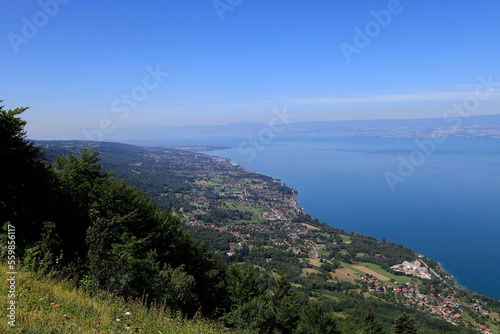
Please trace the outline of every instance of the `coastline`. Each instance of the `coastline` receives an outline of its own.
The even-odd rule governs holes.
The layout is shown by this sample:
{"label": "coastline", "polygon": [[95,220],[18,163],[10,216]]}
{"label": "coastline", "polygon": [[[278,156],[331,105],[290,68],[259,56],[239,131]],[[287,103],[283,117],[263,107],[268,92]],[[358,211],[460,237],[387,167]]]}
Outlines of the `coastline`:
{"label": "coastline", "polygon": [[[233,160],[241,161],[238,165],[248,170],[253,170],[264,175],[267,175],[277,179],[286,180],[286,186],[294,189],[298,192],[296,198],[298,202],[298,207],[305,213],[317,218],[321,221],[325,221],[330,226],[348,231],[360,231],[354,226],[345,226],[337,223],[343,220],[337,216],[335,216],[334,221],[329,221],[324,217],[322,218],[315,214],[310,212],[311,203],[305,204],[303,200],[298,199],[299,194],[307,196],[308,191],[303,192],[301,188],[297,186],[297,182],[292,182],[291,173],[288,173],[288,178],[286,173],[279,174],[281,170],[273,163],[276,159],[269,154],[270,149],[264,150],[263,152],[259,157],[263,162],[267,156],[267,158],[272,157],[269,164],[272,165],[263,172],[261,168],[257,168],[262,164],[252,162],[249,169],[248,163],[244,163],[242,156],[234,148],[228,150],[209,152],[209,155],[232,159]],[[440,267],[447,275],[452,276],[456,286],[462,289],[468,290],[476,292],[474,288],[469,288],[468,284],[462,283],[462,280],[456,276],[453,270],[448,269],[448,263],[435,254],[435,252],[430,254],[427,249],[422,250],[420,245],[416,245],[413,241],[413,245],[408,246],[408,239],[399,237],[395,239],[394,235],[388,235],[384,236],[383,234],[376,237],[380,241],[383,237],[392,242],[402,242],[412,249],[417,250],[421,253],[432,258],[440,259]],[[367,232],[360,232],[366,236],[373,236],[373,233]],[[321,203],[317,202],[312,204],[314,205],[317,212],[317,210]],[[482,292],[477,292],[482,295],[488,296],[488,292],[483,290]],[[338,201],[338,199],[332,198],[331,201]],[[311,189],[309,189],[309,197],[311,197]],[[309,198],[309,202],[314,201],[314,199]],[[413,236],[411,241],[417,240]],[[311,185],[306,185],[310,188],[314,188]],[[439,249],[433,246],[433,250]],[[492,296],[488,298],[497,299]],[[323,198],[326,194],[322,193]],[[293,181],[297,181],[297,179],[293,179]],[[321,188],[317,190],[321,192]],[[324,211],[328,212],[328,208]],[[490,286],[489,285],[484,287],[486,288]],[[297,149],[303,148],[302,146]],[[471,277],[470,279],[475,279]]]}
{"label": "coastline", "polygon": [[437,262],[442,271],[446,273],[453,281],[455,286],[459,287],[460,289],[472,291],[474,291],[470,289],[465,285],[460,283],[460,281],[452,274],[451,274],[449,270],[445,268],[443,264],[441,262]]}

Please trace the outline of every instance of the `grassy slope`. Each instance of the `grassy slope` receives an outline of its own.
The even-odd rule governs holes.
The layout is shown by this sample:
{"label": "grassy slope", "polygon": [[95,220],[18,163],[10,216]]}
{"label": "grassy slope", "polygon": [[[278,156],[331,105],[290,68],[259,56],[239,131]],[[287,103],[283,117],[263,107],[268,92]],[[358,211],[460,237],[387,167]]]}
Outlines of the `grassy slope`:
{"label": "grassy slope", "polygon": [[[0,324],[0,333],[137,333],[224,333],[224,327],[206,321],[199,318],[194,320],[184,320],[181,315],[167,312],[158,312],[162,305],[152,305],[148,302],[149,309],[139,300],[135,300],[106,296],[94,298],[76,288],[74,282],[54,277],[50,278],[37,276],[18,268],[16,279],[16,295],[15,300],[16,310],[15,329],[7,323],[7,306],[10,301],[8,295],[9,287],[6,279],[0,280],[0,290],[4,292],[0,294],[0,316],[3,320]],[[1,269],[4,277],[9,270],[3,263]]]}

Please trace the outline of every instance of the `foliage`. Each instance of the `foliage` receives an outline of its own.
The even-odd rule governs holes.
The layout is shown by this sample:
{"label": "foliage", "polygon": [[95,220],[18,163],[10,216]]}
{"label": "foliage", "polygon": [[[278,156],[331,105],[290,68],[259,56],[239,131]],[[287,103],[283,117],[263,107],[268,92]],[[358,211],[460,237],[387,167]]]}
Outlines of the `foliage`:
{"label": "foliage", "polygon": [[[0,152],[3,161],[10,160],[11,164],[2,164],[7,179],[1,185],[6,188],[1,197],[2,217],[16,226],[16,242],[19,250],[29,255],[26,259],[34,268],[40,267],[46,272],[58,269],[87,276],[85,281],[97,283],[100,289],[113,294],[139,296],[145,291],[153,298],[170,301],[171,306],[193,315],[201,306],[208,315],[224,306],[216,296],[225,296],[225,289],[218,274],[226,269],[220,267],[206,250],[183,231],[180,219],[170,213],[158,210],[149,197],[123,181],[114,181],[110,173],[105,173],[99,162],[99,153],[89,148],[81,149],[78,155],[68,152],[66,156],[57,158],[53,170],[47,167],[42,153],[30,142],[24,140],[25,134],[23,130],[25,122],[17,117],[25,108],[1,112],[0,125],[4,138]],[[22,196],[23,191],[32,194],[28,197]],[[38,200],[44,204],[43,208],[36,205]],[[36,199],[32,197],[33,193],[40,197]]]}
{"label": "foliage", "polygon": [[384,333],[382,324],[376,320],[375,315],[372,309],[372,308],[369,307],[363,317],[363,334],[369,334]]}
{"label": "foliage", "polygon": [[214,252],[228,252],[230,249],[230,245],[236,243],[238,239],[234,236],[228,232],[220,232],[216,230],[202,227],[200,226],[194,226],[186,224],[184,227],[184,231],[190,235],[196,240],[204,243],[209,251]]}
{"label": "foliage", "polygon": [[290,285],[285,277],[278,277],[276,284],[270,291],[266,292],[259,288],[251,270],[247,268],[242,275],[233,286],[231,297],[232,298],[233,306],[229,313],[224,316],[224,320],[229,327],[251,333],[290,333],[294,331],[299,320],[299,305],[295,295],[290,292]]}
{"label": "foliage", "polygon": [[316,304],[309,304],[304,308],[302,318],[296,333],[301,334],[340,334],[341,332],[338,328],[338,324],[333,312],[329,313],[324,313],[321,309],[319,304],[315,303]]}
{"label": "foliage", "polygon": [[394,322],[394,332],[397,334],[412,334],[417,333],[417,331],[415,325],[415,320],[410,317],[407,313],[403,313],[397,317]]}
{"label": "foliage", "polygon": [[[35,243],[42,233],[44,222],[50,221],[57,208],[53,206],[56,194],[53,190],[56,181],[46,164],[43,152],[31,142],[26,140],[26,133],[24,129],[27,122],[18,117],[29,108],[17,108],[13,110],[5,110],[0,105],[0,162],[0,209],[1,225],[8,221],[18,229],[24,231],[23,235],[18,235],[16,239],[18,250],[22,252]],[[19,252],[18,256],[23,256]]]}
{"label": "foliage", "polygon": [[[89,295],[82,286],[82,281],[75,276],[69,277],[60,272],[47,275],[40,273],[27,272],[21,267],[16,267],[16,304],[15,333],[150,333],[165,333],[194,334],[203,333],[212,334],[229,332],[220,324],[209,321],[198,312],[195,316],[188,318],[183,314],[167,307],[161,301],[155,304],[140,298],[125,298],[105,294]],[[6,320],[0,323],[0,332],[5,333],[13,332],[11,327]],[[8,293],[0,294],[0,303],[7,306],[9,302]],[[0,287],[1,291],[9,291],[8,281],[0,280]],[[7,309],[2,307],[0,314],[3,319],[7,319]],[[3,272],[11,271],[2,263],[0,267]],[[80,281],[80,287],[76,286]]]}

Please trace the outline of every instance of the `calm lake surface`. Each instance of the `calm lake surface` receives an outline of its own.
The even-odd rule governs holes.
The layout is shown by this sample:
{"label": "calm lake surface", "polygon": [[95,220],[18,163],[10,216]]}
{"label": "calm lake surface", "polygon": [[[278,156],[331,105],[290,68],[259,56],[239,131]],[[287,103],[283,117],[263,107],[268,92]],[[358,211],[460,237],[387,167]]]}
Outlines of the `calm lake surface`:
{"label": "calm lake surface", "polygon": [[[434,151],[428,155],[423,154],[413,139],[361,138],[351,139],[286,139],[280,138],[266,144],[252,145],[245,141],[229,143],[234,148],[208,152],[212,155],[228,158],[246,169],[281,179],[286,185],[299,190],[298,200],[305,211],[321,221],[337,228],[360,233],[404,245],[441,263],[447,272],[453,275],[459,285],[496,299],[500,299],[500,216],[500,140],[488,139],[448,139],[436,145]],[[408,166],[398,175],[401,159],[414,162],[413,171]],[[387,172],[399,177],[392,190],[386,179]]]}

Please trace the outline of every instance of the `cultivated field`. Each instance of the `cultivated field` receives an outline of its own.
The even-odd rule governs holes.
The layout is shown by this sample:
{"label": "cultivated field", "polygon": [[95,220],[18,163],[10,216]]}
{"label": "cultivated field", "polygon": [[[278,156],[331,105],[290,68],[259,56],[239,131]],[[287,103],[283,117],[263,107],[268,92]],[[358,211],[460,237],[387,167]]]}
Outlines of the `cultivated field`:
{"label": "cultivated field", "polygon": [[319,228],[313,226],[305,223],[302,223],[302,225],[309,229],[315,230],[319,230]]}
{"label": "cultivated field", "polygon": [[332,274],[332,279],[328,281],[333,282],[337,280],[335,279],[337,279],[342,282],[342,281],[347,282],[352,282],[354,278],[354,280],[360,280],[361,278],[354,274],[354,272],[349,269],[345,268],[339,268],[341,269],[337,269],[333,272],[330,272],[331,276]]}
{"label": "cultivated field", "polygon": [[[370,263],[364,262],[359,262],[355,265],[344,263],[341,264],[345,267],[361,274],[366,273],[378,278],[379,280],[387,282],[392,281],[396,281],[400,283],[412,282],[415,283],[422,283],[421,279],[404,275],[396,275],[389,272],[383,269],[378,265]],[[367,269],[362,271],[362,268]],[[365,271],[369,270],[373,272]],[[381,279],[382,276],[385,279]]]}
{"label": "cultivated field", "polygon": [[383,281],[387,281],[391,280],[387,277],[372,270],[363,266],[353,266],[353,268],[360,270],[364,272],[377,278],[378,280]]}
{"label": "cultivated field", "polygon": [[319,267],[323,264],[319,261],[321,260],[316,259],[312,259],[311,258],[307,259],[311,265],[318,267]]}

